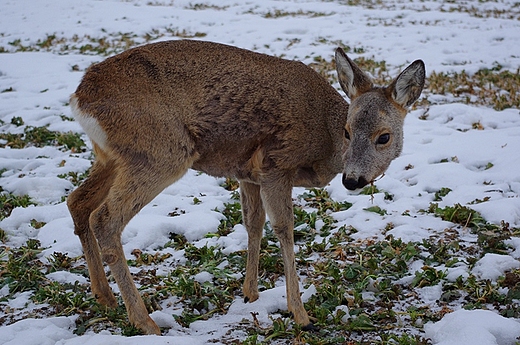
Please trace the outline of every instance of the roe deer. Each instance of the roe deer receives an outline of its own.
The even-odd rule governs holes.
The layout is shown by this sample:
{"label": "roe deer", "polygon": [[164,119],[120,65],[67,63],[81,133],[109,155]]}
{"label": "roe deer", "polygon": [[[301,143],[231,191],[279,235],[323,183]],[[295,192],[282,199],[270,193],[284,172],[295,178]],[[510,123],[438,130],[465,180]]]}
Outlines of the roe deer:
{"label": "roe deer", "polygon": [[104,273],[103,262],[107,263],[118,285],[131,322],[147,334],[161,334],[160,329],[150,317],[128,270],[121,242],[121,233],[129,220],[165,188],[180,178],[191,168],[216,176],[233,176],[239,180],[243,219],[248,235],[248,258],[243,291],[246,302],[260,298],[257,284],[260,246],[266,212],[280,244],[286,279],[287,304],[295,322],[309,328],[313,327],[301,300],[294,256],[292,186],[315,187],[325,186],[337,174],[343,172],[343,183],[348,190],[362,187],[383,173],[401,151],[403,123],[407,108],[421,95],[425,76],[424,62],[416,60],[387,87],[375,87],[370,78],[338,47],[335,56],[340,85],[351,101],[351,105],[320,75],[304,64],[216,43],[182,40],[150,44],[131,49],[88,68],[70,103],[75,117],[91,139],[96,158],[88,179],[68,197],[68,204],[88,265],[92,291],[99,302],[111,307],[118,305]]}

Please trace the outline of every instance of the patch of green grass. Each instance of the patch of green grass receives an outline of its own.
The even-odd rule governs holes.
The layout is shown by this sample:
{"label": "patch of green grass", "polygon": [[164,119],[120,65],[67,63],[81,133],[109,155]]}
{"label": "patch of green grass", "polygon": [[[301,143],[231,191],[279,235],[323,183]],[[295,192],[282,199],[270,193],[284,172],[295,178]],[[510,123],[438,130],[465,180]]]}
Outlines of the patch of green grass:
{"label": "patch of green grass", "polygon": [[58,252],[54,252],[51,256],[47,258],[49,263],[48,271],[53,272],[57,271],[64,270],[72,272],[73,270],[72,264],[79,259],[77,258],[75,259],[70,257],[66,254]]}
{"label": "patch of green grass", "polygon": [[486,222],[480,213],[468,207],[457,204],[453,206],[447,206],[443,208],[438,207],[438,203],[431,203],[428,212],[433,213],[437,216],[446,221],[452,222],[463,226],[478,229],[484,226]]}
{"label": "patch of green grass", "polygon": [[17,207],[27,207],[31,205],[36,205],[36,203],[31,200],[30,196],[26,195],[18,196],[10,193],[4,192],[0,192],[0,220],[9,217],[13,209]]}
{"label": "patch of green grass", "polygon": [[274,19],[282,17],[292,17],[303,16],[312,18],[319,17],[330,16],[334,14],[333,12],[331,13],[320,12],[312,11],[305,11],[301,10],[295,11],[287,11],[275,9],[276,10],[266,12],[263,16],[265,18],[270,19]]}
{"label": "patch of green grass", "polygon": [[94,297],[89,294],[86,287],[77,282],[73,284],[63,284],[51,281],[41,285],[34,293],[31,298],[33,302],[42,304],[45,303],[50,305],[54,309],[54,313],[59,316],[64,315],[71,315],[80,313],[92,307],[95,302]]}
{"label": "patch of green grass", "polygon": [[0,242],[4,243],[6,242],[8,237],[7,238],[7,234],[6,231],[1,228],[0,229]]}
{"label": "patch of green grass", "polygon": [[492,224],[486,224],[485,228],[478,231],[478,245],[482,248],[484,253],[490,252],[500,254],[508,254],[511,248],[503,242],[515,236],[515,230],[518,232],[518,229],[515,229],[510,228],[509,224],[505,222],[501,222],[500,226]]}
{"label": "patch of green grass", "polygon": [[451,267],[458,263],[459,259],[454,254],[460,250],[460,245],[458,241],[454,240],[450,242],[440,241],[432,241],[422,240],[421,247],[425,249],[429,254],[424,260],[426,265],[438,265],[444,263],[446,267]]}
{"label": "patch of green grass", "polygon": [[[230,269],[219,266],[223,263],[225,257],[219,248],[206,246],[199,248],[192,245],[187,245],[185,249],[185,256],[187,260],[186,265],[177,267],[167,276],[162,279],[162,288],[156,292],[156,298],[165,298],[170,295],[178,296],[184,306],[184,312],[179,316],[175,316],[177,322],[186,327],[191,323],[197,320],[207,319],[216,313],[225,313],[234,298],[235,291],[241,287],[240,283],[231,273]],[[211,280],[202,282],[194,277],[199,273],[205,273],[210,274]]]}
{"label": "patch of green grass", "polygon": [[371,184],[366,186],[361,190],[360,194],[365,195],[371,195],[382,192],[377,188],[377,186],[373,184]]}
{"label": "patch of green grass", "polygon": [[201,32],[193,32],[183,29],[170,26],[166,27],[153,29],[149,32],[140,35],[130,32],[107,32],[103,29],[104,35],[96,37],[89,35],[67,37],[56,34],[47,34],[46,37],[38,39],[35,43],[25,44],[34,40],[25,40],[17,39],[8,43],[8,47],[0,47],[0,52],[17,52],[40,51],[47,51],[61,53],[67,53],[74,52],[89,55],[93,55],[110,56],[139,45],[153,41],[166,36],[170,37],[174,36],[184,38],[198,38],[205,37],[207,33]]}
{"label": "patch of green grass", "polygon": [[405,333],[397,335],[398,334],[387,334],[383,333],[381,336],[381,340],[374,343],[375,345],[382,344],[387,344],[410,345],[431,345],[431,341],[420,336],[421,335],[416,335]]}
{"label": "patch of green grass", "polygon": [[216,10],[225,10],[230,7],[228,6],[220,6],[212,4],[202,3],[190,3],[184,8],[192,10],[205,10],[209,9]]}
{"label": "patch of green grass", "polygon": [[63,146],[64,148],[73,152],[85,152],[86,148],[85,142],[81,138],[80,134],[71,132],[67,132],[63,133],[59,131],[56,135],[56,141],[59,146]]}
{"label": "patch of green grass", "polygon": [[90,169],[87,170],[81,173],[76,172],[72,171],[68,172],[69,173],[61,174],[57,175],[57,177],[70,181],[74,186],[78,186],[88,177]]}
{"label": "patch of green grass", "polygon": [[485,8],[474,6],[472,3],[471,5],[464,3],[458,3],[454,1],[447,1],[440,8],[440,12],[457,12],[466,13],[471,16],[479,18],[500,18],[512,20],[516,20],[520,19],[520,12],[518,9],[518,3],[512,2],[509,8],[505,8],[489,7]]}
{"label": "patch of green grass", "polygon": [[[299,206],[295,205],[293,208],[294,220],[295,234],[301,235],[305,232],[308,232],[309,229],[315,229],[316,227],[317,216],[317,212],[308,212]],[[308,226],[307,229],[300,230],[296,229],[304,225],[304,224]],[[301,236],[296,236],[299,237]]]}
{"label": "patch of green grass", "polygon": [[[396,315],[392,307],[395,302],[401,299],[405,292],[403,286],[395,284],[395,280],[408,275],[408,264],[421,256],[418,244],[404,242],[389,236],[387,240],[374,243],[363,247],[339,245],[333,247],[326,251],[319,261],[313,264],[313,271],[308,281],[313,283],[317,291],[306,304],[307,309],[319,328],[323,327],[328,330],[326,339],[352,339],[352,333],[365,333],[375,332],[386,335],[387,339],[399,338],[398,334],[392,337],[383,330],[393,328],[396,321]],[[377,297],[376,301],[365,300],[362,295],[370,290]],[[345,322],[343,309],[335,309],[339,306],[347,307],[349,311],[349,316]],[[305,334],[306,341],[310,343],[311,334]],[[418,343],[426,340],[417,338]]]}
{"label": "patch of green grass", "polygon": [[[460,205],[441,208],[432,206],[432,211],[441,217],[466,224],[468,214],[480,226],[478,243],[472,243],[471,256],[466,253],[470,249],[447,232],[444,239],[426,238],[421,243],[407,242],[389,235],[383,240],[353,241],[352,236],[357,229],[344,226],[338,228],[330,214],[352,206],[335,202],[324,189],[309,189],[297,198],[301,204],[295,206],[295,221],[308,226],[312,230],[318,220],[328,223],[329,228],[316,242],[318,231],[309,231],[303,236],[297,236],[297,266],[305,286],[313,285],[317,292],[304,304],[318,331],[306,332],[293,322],[289,314],[283,311],[266,326],[247,320],[237,324],[235,329],[241,331],[241,344],[266,344],[274,342],[296,341],[307,344],[329,344],[346,343],[362,345],[375,344],[429,344],[428,340],[409,331],[422,329],[418,325],[441,319],[452,304],[470,309],[494,307],[502,316],[519,317],[520,271],[513,270],[495,282],[480,279],[470,274],[468,278],[459,277],[455,282],[447,280],[447,268],[466,263],[470,268],[486,250],[506,251],[505,239],[520,235],[520,230],[505,225],[493,226]],[[244,250],[225,255],[219,247],[207,245],[201,247],[188,242],[184,236],[172,234],[169,242],[152,254],[136,251],[130,264],[141,269],[134,277],[141,287],[141,293],[149,311],[158,309],[161,302],[176,296],[175,303],[184,310],[174,318],[181,326],[187,327],[196,320],[206,320],[227,312],[230,304],[241,294],[246,258]],[[29,286],[26,278],[16,280],[25,283],[16,290],[32,291],[31,300],[37,304],[47,303],[55,315],[78,315],[75,333],[106,330],[127,335],[141,334],[129,323],[122,301],[115,310],[98,305],[88,292],[88,286],[79,284],[61,284],[45,280],[42,272],[60,270],[76,271],[87,275],[82,258],[73,258],[61,253],[53,253],[45,265],[33,255],[22,262],[31,269],[25,275],[38,283]],[[270,225],[266,225],[261,247],[259,286],[261,290],[276,287],[284,273],[279,246]],[[442,296],[436,306],[418,305],[416,289],[436,285],[442,283]],[[175,263],[167,276],[160,276],[147,266],[159,265],[170,256],[162,248],[180,250],[185,260]],[[239,203],[226,205],[227,221],[236,222],[240,213]],[[422,269],[410,274],[410,265],[418,260],[424,263]],[[16,257],[20,257],[31,248],[41,250],[34,242],[19,251]],[[19,260],[11,269],[21,271]],[[9,275],[1,275],[4,285]],[[397,283],[407,277],[407,283]]]}
{"label": "patch of green grass", "polygon": [[7,260],[0,260],[0,272],[3,272],[0,276],[0,287],[7,285],[9,286],[9,294],[14,295],[15,293],[34,290],[38,288],[43,283],[45,279],[42,269],[43,265],[37,256],[43,249],[39,241],[34,239],[29,239],[24,246],[17,248],[4,248],[0,255],[0,257],[7,256]]}
{"label": "patch of green grass", "polygon": [[349,209],[353,204],[346,201],[339,202],[332,199],[326,189],[318,188],[310,188],[304,193],[300,197],[307,202],[307,206],[319,209],[318,210],[318,214],[323,215],[330,211],[330,212],[334,212],[343,211]]}
{"label": "patch of green grass", "polygon": [[113,333],[128,336],[142,335],[143,333],[129,322],[127,312],[121,300],[117,308],[108,308],[105,306],[98,304],[94,299],[89,299],[89,308],[79,313],[79,315],[75,322],[76,328],[73,333],[77,335],[82,335],[89,331],[99,332],[103,330],[111,330]]}
{"label": "patch of green grass", "polygon": [[415,276],[411,284],[411,287],[417,287],[432,286],[437,284],[446,278],[446,272],[438,270],[433,267],[428,266],[424,266],[421,271],[416,271]]}
{"label": "patch of green grass", "polygon": [[448,193],[452,191],[450,188],[442,187],[439,191],[435,192],[434,197],[434,201],[441,201],[443,197],[445,197]]}
{"label": "patch of green grass", "polygon": [[225,203],[224,205],[225,209],[220,212],[226,217],[221,220],[218,229],[217,234],[220,236],[224,236],[230,234],[234,226],[242,222],[242,215],[241,206],[240,202],[235,202],[233,203]]}
{"label": "patch of green grass", "polygon": [[[316,211],[307,212],[304,208],[298,205],[294,205],[293,210],[295,221],[294,226],[297,228],[304,224],[308,225],[309,229],[316,231],[316,223],[318,220],[322,222],[319,231],[320,235],[324,236],[329,235],[334,226],[335,221],[331,215],[332,212],[337,212],[347,210],[353,205],[347,201],[339,202],[332,199],[326,189],[320,188],[311,188],[306,190],[302,195],[298,196],[299,199],[304,201],[306,208],[316,209]],[[308,229],[302,229],[301,231],[297,230],[295,232],[295,238],[305,237],[305,235],[308,231]]]}
{"label": "patch of green grass", "polygon": [[491,105],[496,110],[502,110],[508,108],[516,108],[520,107],[520,96],[518,92],[518,86],[520,83],[520,68],[515,71],[502,70],[502,66],[498,65],[490,69],[488,68],[482,69],[473,74],[469,74],[465,71],[459,72],[439,72],[431,71],[426,88],[431,94],[452,95],[460,102],[487,106]]}
{"label": "patch of green grass", "polygon": [[222,187],[229,191],[234,191],[238,189],[239,187],[239,183],[237,179],[234,178],[226,177],[224,183],[221,184],[221,188]]}
{"label": "patch of green grass", "polygon": [[185,236],[181,234],[171,233],[170,232],[169,237],[170,241],[166,243],[164,247],[166,248],[171,247],[177,250],[180,250],[185,248],[189,243]]}
{"label": "patch of green grass", "polygon": [[13,117],[11,120],[11,124],[12,124],[18,127],[19,126],[25,125],[24,124],[24,122],[22,118],[20,117]]}
{"label": "patch of green grass", "polygon": [[32,219],[30,222],[30,225],[35,229],[39,229],[43,227],[46,223],[42,221],[37,221],[36,219]]}
{"label": "patch of green grass", "polygon": [[0,147],[7,147],[19,149],[29,146],[43,147],[44,146],[61,146],[66,150],[70,150],[74,152],[83,152],[86,150],[86,146],[79,133],[67,132],[58,132],[49,130],[47,126],[38,127],[28,126],[24,128],[24,134],[0,133],[0,139],[5,140],[6,144],[0,144]]}
{"label": "patch of green grass", "polygon": [[131,254],[135,256],[135,260],[127,260],[127,264],[132,267],[137,267],[151,265],[155,265],[159,264],[163,262],[167,259],[171,257],[171,253],[163,253],[157,252],[153,254],[143,252],[138,249],[134,249]]}
{"label": "patch of green grass", "polygon": [[386,215],[387,213],[387,211],[379,206],[370,206],[372,207],[364,208],[364,210],[371,212],[376,213],[382,216]]}
{"label": "patch of green grass", "polygon": [[457,204],[440,208],[437,203],[431,203],[428,212],[432,213],[444,220],[452,222],[461,226],[469,228],[478,235],[478,242],[484,253],[489,252],[503,254],[507,254],[509,248],[505,245],[504,241],[508,239],[512,236],[518,236],[519,229],[510,228],[508,223],[503,222],[499,225],[487,222],[480,213],[468,207]]}

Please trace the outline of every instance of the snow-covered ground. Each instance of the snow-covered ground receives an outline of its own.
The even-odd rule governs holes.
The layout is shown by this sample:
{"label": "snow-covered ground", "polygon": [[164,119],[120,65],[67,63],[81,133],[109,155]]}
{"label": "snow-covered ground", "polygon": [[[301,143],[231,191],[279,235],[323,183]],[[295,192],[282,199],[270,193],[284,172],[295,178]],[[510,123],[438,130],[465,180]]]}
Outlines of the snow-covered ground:
{"label": "snow-covered ground", "polygon": [[[205,0],[201,5],[185,0],[165,1],[131,0],[123,1],[3,0],[0,5],[0,46],[6,51],[0,54],[0,90],[15,90],[0,93],[0,132],[23,133],[23,128],[10,123],[13,117],[21,117],[27,126],[48,126],[53,131],[82,131],[76,122],[62,120],[70,115],[67,98],[75,89],[86,67],[106,57],[80,50],[94,38],[129,36],[134,44],[144,43],[146,35],[162,40],[175,38],[172,33],[223,43],[310,63],[318,56],[330,60],[338,43],[352,48],[351,57],[363,56],[386,61],[392,75],[415,59],[423,59],[429,72],[465,71],[472,73],[480,69],[498,66],[515,71],[520,65],[520,9],[516,1],[385,1],[363,6],[349,6],[346,1],[263,1]],[[381,192],[371,201],[367,195],[354,195],[343,188],[339,176],[326,188],[335,200],[352,202],[354,207],[334,214],[338,226],[345,224],[357,228],[356,239],[381,238],[390,233],[406,241],[420,241],[450,226],[448,222],[420,211],[428,208],[435,192],[447,187],[453,190],[438,203],[440,207],[490,198],[485,202],[471,204],[487,221],[497,224],[504,220],[514,227],[520,227],[520,113],[518,109],[494,110],[490,107],[446,102],[426,108],[420,107],[408,114],[405,125],[405,143],[402,155],[394,161],[376,187],[393,194],[393,201],[386,200]],[[20,195],[29,194],[40,205],[16,209],[0,225],[7,233],[9,246],[20,246],[30,238],[37,238],[46,249],[41,255],[45,258],[55,252],[67,253],[72,257],[81,255],[81,247],[63,198],[74,188],[70,181],[56,176],[70,172],[82,173],[91,166],[91,152],[75,154],[48,146],[20,149],[0,148],[0,185],[3,190]],[[229,192],[219,186],[223,181],[191,171],[182,180],[168,188],[131,221],[123,235],[124,250],[129,258],[133,249],[152,250],[168,241],[169,233],[173,231],[201,246],[207,243],[221,246],[228,253],[246,248],[247,236],[242,226],[236,226],[234,232],[225,237],[204,238],[207,233],[216,231],[222,214],[214,211],[230,201]],[[222,335],[234,324],[256,311],[260,321],[267,321],[268,314],[284,308],[283,287],[264,291],[258,302],[246,305],[238,297],[225,315],[194,323],[186,329],[175,322],[168,309],[151,314],[160,326],[170,328],[162,337],[149,336],[127,337],[91,332],[81,336],[73,335],[74,317],[28,318],[0,328],[0,344],[139,344],[145,342],[156,344],[203,344]],[[501,344],[514,344],[520,333],[520,320],[503,317],[491,311],[460,310],[446,315],[443,320],[425,325],[425,335],[435,344]],[[508,243],[512,248],[507,255],[487,254],[474,266],[472,273],[494,281],[506,271],[520,267],[520,239],[512,238]],[[28,295],[21,292],[16,298],[0,303],[11,308],[32,307]],[[48,279],[72,281],[86,279],[77,275],[59,275]],[[363,210],[374,205],[384,208],[387,214],[383,216]],[[175,207],[187,212],[179,217],[166,216]],[[33,218],[46,223],[40,230],[30,225]],[[56,36],[50,48],[41,43],[52,35]],[[389,222],[395,226],[384,235],[380,233]],[[461,229],[461,235],[475,241],[472,234]],[[5,286],[0,291],[0,297],[9,294]],[[25,46],[39,51],[22,51]],[[194,195],[203,202],[194,204]],[[461,267],[461,275],[470,273]],[[303,192],[297,188],[294,197]]]}

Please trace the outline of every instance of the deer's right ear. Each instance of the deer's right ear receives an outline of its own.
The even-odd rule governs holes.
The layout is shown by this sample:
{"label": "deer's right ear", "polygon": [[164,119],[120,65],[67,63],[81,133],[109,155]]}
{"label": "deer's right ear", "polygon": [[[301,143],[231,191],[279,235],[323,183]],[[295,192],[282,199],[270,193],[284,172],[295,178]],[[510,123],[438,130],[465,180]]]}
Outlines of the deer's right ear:
{"label": "deer's right ear", "polygon": [[336,68],[338,75],[339,82],[343,90],[351,100],[372,89],[373,85],[371,78],[358,67],[346,54],[343,49],[338,47],[335,53]]}

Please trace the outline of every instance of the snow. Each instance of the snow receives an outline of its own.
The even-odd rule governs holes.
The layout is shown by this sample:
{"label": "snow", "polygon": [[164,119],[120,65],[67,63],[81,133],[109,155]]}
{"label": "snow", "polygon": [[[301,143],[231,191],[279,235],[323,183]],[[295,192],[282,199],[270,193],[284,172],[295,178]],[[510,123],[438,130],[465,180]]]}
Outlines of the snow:
{"label": "snow", "polygon": [[431,338],[434,344],[441,345],[459,345],[482,344],[490,344],[499,345],[514,344],[517,336],[520,334],[520,323],[510,319],[505,318],[487,310],[475,310],[471,311],[465,310],[458,310],[445,316],[442,320],[434,324],[429,324],[425,325],[426,335]]}
{"label": "snow", "polygon": [[[520,65],[520,21],[502,16],[477,17],[465,12],[449,10],[456,2],[417,1],[388,1],[369,9],[336,1],[298,0],[260,1],[208,0],[203,3],[218,6],[196,11],[188,0],[150,2],[145,0],[107,1],[42,0],[30,2],[3,0],[0,12],[0,45],[9,51],[0,55],[0,91],[13,87],[15,92],[0,93],[0,120],[5,122],[1,130],[19,134],[24,130],[10,123],[13,117],[22,117],[26,125],[37,126],[49,125],[50,130],[82,132],[77,122],[62,121],[61,115],[70,116],[68,98],[78,84],[85,68],[104,57],[79,53],[79,47],[98,37],[120,37],[123,32],[133,35],[136,43],[144,43],[142,35],[159,31],[158,40],[170,39],[169,30],[206,33],[204,40],[217,41],[309,63],[319,56],[330,59],[338,42],[363,51],[348,54],[386,61],[392,75],[408,63],[419,58],[425,61],[428,73],[465,70],[469,73],[499,65],[515,71]],[[384,200],[382,194],[376,194],[372,202],[368,196],[352,194],[342,186],[340,178],[334,179],[327,188],[333,199],[355,203],[350,209],[333,214],[339,225],[349,225],[357,229],[353,239],[382,238],[380,231],[390,222],[395,226],[386,233],[407,241],[420,241],[448,227],[448,222],[421,213],[433,200],[434,193],[443,187],[453,189],[438,205],[467,204],[486,195],[489,201],[470,205],[487,220],[497,224],[504,221],[515,227],[520,226],[520,114],[518,109],[494,110],[487,107],[450,103],[431,106],[424,120],[425,108],[412,111],[405,120],[405,141],[402,155],[394,161],[377,186],[393,195],[393,201]],[[53,147],[29,147],[24,149],[0,148],[0,186],[11,193],[30,195],[40,205],[14,209],[10,217],[0,221],[0,228],[7,231],[10,246],[22,245],[29,238],[38,238],[46,249],[41,255],[45,258],[58,251],[73,257],[81,255],[81,246],[73,231],[73,224],[62,198],[74,187],[70,182],[56,176],[70,171],[81,173],[90,167],[90,151],[73,155]],[[223,216],[214,209],[222,209],[230,195],[218,185],[223,181],[190,170],[182,179],[159,195],[127,226],[122,239],[126,256],[131,259],[132,249],[152,250],[168,241],[169,231],[181,234],[198,246],[219,244],[225,254],[247,248],[247,233],[241,224],[229,235],[218,239],[204,237],[216,229]],[[204,344],[222,334],[255,311],[260,322],[268,322],[273,313],[286,309],[285,285],[261,292],[260,300],[245,305],[238,297],[225,315],[192,323],[188,329],[183,328],[170,316],[180,310],[157,311],[150,315],[159,325],[170,329],[162,337],[150,336],[123,337],[102,332],[73,335],[75,317],[28,318],[0,328],[0,344],[152,344]],[[520,322],[485,310],[455,310],[438,322],[425,324],[425,334],[436,345],[466,344],[499,345],[514,344],[520,333]],[[508,255],[486,254],[470,271],[481,278],[495,280],[509,270],[520,267],[520,240],[513,238],[505,242],[515,249]],[[70,53],[58,46],[48,51],[14,53],[16,40],[26,47],[45,40],[51,34],[69,43]],[[463,5],[486,9],[512,9],[514,1],[503,0],[498,2],[464,1]],[[276,11],[316,11],[327,15],[312,17],[303,15],[268,18],[260,14]],[[57,272],[46,276],[52,281],[84,281],[83,277],[71,273]],[[470,274],[467,264],[447,268],[448,281]],[[439,299],[441,285],[422,288],[421,296],[427,302]],[[22,293],[8,304],[14,308],[30,304],[29,295]],[[388,212],[384,217],[364,210],[376,204]],[[32,218],[46,223],[40,230],[30,226]],[[178,207],[186,212],[176,217],[165,216]],[[302,292],[307,300],[317,290],[312,286]],[[197,276],[199,282],[211,280],[210,273]],[[473,129],[479,122],[483,130]],[[424,264],[417,262],[417,271]],[[194,204],[195,197],[202,201]]]}
{"label": "snow", "polygon": [[62,317],[55,317],[42,320],[26,319],[4,327],[0,331],[0,339],[3,345],[14,345],[22,343],[29,345],[53,345],[75,337],[70,331],[74,325],[72,318]]}
{"label": "snow", "polygon": [[472,273],[481,278],[486,279],[495,280],[499,277],[504,275],[505,271],[520,267],[520,262],[512,257],[507,255],[503,255],[488,253],[477,262],[472,270]]}
{"label": "snow", "polygon": [[441,298],[442,290],[442,286],[441,284],[437,284],[437,285],[420,288],[418,292],[422,300],[426,303],[431,303],[436,301],[440,299]]}

